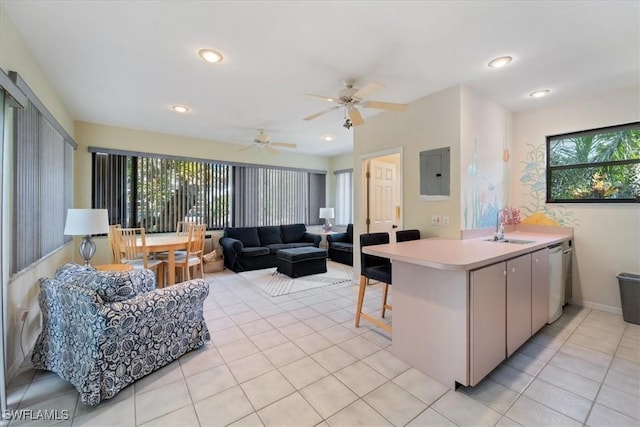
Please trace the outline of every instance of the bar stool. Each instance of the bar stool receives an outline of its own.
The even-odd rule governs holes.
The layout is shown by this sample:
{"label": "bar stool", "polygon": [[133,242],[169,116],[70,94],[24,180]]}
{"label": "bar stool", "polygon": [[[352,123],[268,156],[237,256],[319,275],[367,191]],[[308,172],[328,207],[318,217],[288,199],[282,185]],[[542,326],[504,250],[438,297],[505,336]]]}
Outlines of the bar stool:
{"label": "bar stool", "polygon": [[367,254],[362,251],[362,247],[373,245],[384,244],[389,243],[389,233],[372,233],[360,235],[361,271],[360,281],[355,322],[355,326],[359,327],[360,317],[376,325],[389,332],[392,332],[392,326],[362,311],[362,307],[366,288],[370,280],[376,280],[384,283],[382,306],[382,318],[384,318],[386,309],[391,310],[392,306],[387,303],[388,289],[392,282],[391,267],[391,263],[389,259]]}
{"label": "bar stool", "polygon": [[396,231],[396,242],[401,242],[415,240],[421,240],[420,231],[416,229],[411,229],[409,230],[402,230]]}

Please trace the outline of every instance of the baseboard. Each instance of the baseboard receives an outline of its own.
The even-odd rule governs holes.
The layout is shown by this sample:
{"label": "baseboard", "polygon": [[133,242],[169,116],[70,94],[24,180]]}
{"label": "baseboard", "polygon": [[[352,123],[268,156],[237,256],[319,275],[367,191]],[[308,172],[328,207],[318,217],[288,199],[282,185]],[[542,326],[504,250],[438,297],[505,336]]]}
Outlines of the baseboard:
{"label": "baseboard", "polygon": [[601,311],[613,314],[622,315],[622,309],[619,307],[610,306],[602,304],[581,300],[571,299],[569,302],[572,304],[580,306],[587,308]]}

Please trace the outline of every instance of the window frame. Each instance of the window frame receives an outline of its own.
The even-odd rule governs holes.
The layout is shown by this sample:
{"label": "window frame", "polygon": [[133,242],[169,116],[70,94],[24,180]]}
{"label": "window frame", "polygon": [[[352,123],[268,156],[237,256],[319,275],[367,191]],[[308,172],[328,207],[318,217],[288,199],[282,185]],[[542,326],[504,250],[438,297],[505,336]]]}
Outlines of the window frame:
{"label": "window frame", "polygon": [[546,203],[555,203],[559,204],[572,203],[581,203],[585,204],[594,203],[640,203],[640,193],[634,198],[585,198],[563,199],[552,198],[552,172],[561,170],[594,168],[614,166],[623,166],[632,164],[636,164],[640,165],[640,159],[611,160],[588,163],[579,163],[568,165],[562,165],[552,166],[551,145],[553,142],[574,137],[578,137],[627,130],[640,130],[640,121],[621,124],[555,135],[550,135],[546,137],[546,166],[545,174],[546,178],[545,191],[545,195]]}

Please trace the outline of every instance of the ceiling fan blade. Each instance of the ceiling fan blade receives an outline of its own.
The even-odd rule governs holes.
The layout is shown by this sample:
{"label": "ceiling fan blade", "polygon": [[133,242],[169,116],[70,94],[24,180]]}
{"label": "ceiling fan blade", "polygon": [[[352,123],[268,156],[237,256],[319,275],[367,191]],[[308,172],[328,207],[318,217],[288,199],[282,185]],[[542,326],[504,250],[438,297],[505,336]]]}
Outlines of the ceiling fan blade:
{"label": "ceiling fan blade", "polygon": [[363,125],[364,121],[360,113],[356,108],[353,108],[349,110],[349,118],[350,118],[353,125],[354,126],[358,126]]}
{"label": "ceiling fan blade", "polygon": [[328,102],[334,102],[338,99],[337,98],[329,96],[325,96],[312,94],[304,94],[307,96],[321,99]]}
{"label": "ceiling fan blade", "polygon": [[285,147],[292,148],[297,148],[297,144],[290,143],[272,142],[268,145],[275,146]]}
{"label": "ceiling fan blade", "polygon": [[340,106],[335,106],[319,112],[311,115],[304,118],[304,120],[311,120],[330,111],[340,108]]}
{"label": "ceiling fan blade", "polygon": [[372,101],[366,101],[361,103],[362,107],[367,108],[373,108],[387,110],[391,111],[404,112],[408,108],[408,104],[392,103],[388,102]]}
{"label": "ceiling fan blade", "polygon": [[275,149],[273,148],[269,145],[265,145],[264,148],[266,150],[271,154],[279,154],[279,152]]}
{"label": "ceiling fan blade", "polygon": [[352,96],[355,98],[364,99],[369,95],[385,87],[383,84],[376,82],[371,82],[355,92]]}

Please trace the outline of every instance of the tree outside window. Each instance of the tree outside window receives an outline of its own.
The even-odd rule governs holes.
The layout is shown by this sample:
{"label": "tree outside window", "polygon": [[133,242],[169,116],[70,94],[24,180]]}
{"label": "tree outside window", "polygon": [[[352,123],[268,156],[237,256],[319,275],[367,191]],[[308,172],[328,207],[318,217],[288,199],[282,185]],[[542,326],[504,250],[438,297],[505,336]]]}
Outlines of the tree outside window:
{"label": "tree outside window", "polygon": [[640,122],[547,137],[547,202],[566,203],[587,202],[610,203],[640,202]]}

